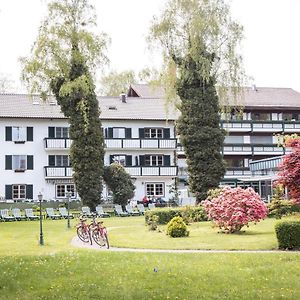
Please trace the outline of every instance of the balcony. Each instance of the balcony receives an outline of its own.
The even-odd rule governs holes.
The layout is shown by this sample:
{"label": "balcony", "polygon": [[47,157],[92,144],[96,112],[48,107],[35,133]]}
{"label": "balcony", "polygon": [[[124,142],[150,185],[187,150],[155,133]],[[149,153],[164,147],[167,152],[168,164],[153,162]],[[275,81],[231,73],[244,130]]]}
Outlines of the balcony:
{"label": "balcony", "polygon": [[143,167],[137,166],[133,166],[135,167],[125,167],[126,171],[133,177],[144,176],[165,176],[169,177],[170,176],[172,177],[177,176],[177,166],[160,167],[156,166]]}
{"label": "balcony", "polygon": [[46,179],[57,178],[72,178],[73,172],[72,168],[71,167],[53,166],[46,166],[45,168],[44,166],[45,172],[45,177]]}
{"label": "balcony", "polygon": [[[144,167],[139,166],[135,166],[133,167],[125,167],[126,171],[133,177],[148,176],[161,176],[172,177],[177,176],[177,166],[159,167],[154,166]],[[71,167],[46,166],[45,169],[45,177],[46,179],[63,178],[71,178],[73,174],[73,171]]]}
{"label": "balcony", "polygon": [[286,132],[291,133],[296,132],[300,132],[300,122],[298,121],[262,121],[242,120],[238,121],[234,120],[230,121],[221,121],[221,127],[226,130],[230,132],[275,132],[273,133],[280,132]]}
{"label": "balcony", "polygon": [[251,176],[251,170],[250,172],[249,168],[228,168],[226,169],[225,178],[236,178],[238,176]]}
{"label": "balcony", "polygon": [[286,151],[285,149],[276,145],[262,145],[256,144],[252,145],[248,144],[225,144],[223,148],[223,154],[226,155],[281,155],[285,153]]}
{"label": "balcony", "polygon": [[105,144],[107,149],[128,149],[126,150],[135,149],[176,149],[177,147],[177,140],[175,139],[147,139],[132,138],[128,139],[105,139]]}
{"label": "balcony", "polygon": [[[122,149],[129,150],[134,149],[132,150],[139,149],[168,149],[175,150],[177,147],[177,139],[141,139],[137,138],[123,139],[119,139],[105,139],[105,145],[107,149]],[[70,139],[60,138],[45,138],[45,150],[68,150],[70,147],[72,142]]]}

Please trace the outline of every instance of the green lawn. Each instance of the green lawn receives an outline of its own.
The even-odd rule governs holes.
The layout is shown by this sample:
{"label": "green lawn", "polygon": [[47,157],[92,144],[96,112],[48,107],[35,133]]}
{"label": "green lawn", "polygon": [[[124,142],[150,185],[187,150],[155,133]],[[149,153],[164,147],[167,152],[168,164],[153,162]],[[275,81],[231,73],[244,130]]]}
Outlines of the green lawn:
{"label": "green lawn", "polygon": [[[66,220],[54,221],[46,220],[44,224],[45,246],[39,246],[39,222],[26,222],[0,223],[0,299],[145,299],[300,299],[300,253],[294,252],[270,253],[201,253],[197,254],[169,253],[138,253],[99,251],[73,248],[70,244],[70,240],[75,234],[75,220],[70,231],[66,227]],[[142,217],[112,218],[104,220],[106,226],[110,228],[109,234],[112,246],[141,247],[175,248],[201,248],[227,248],[270,249],[276,247],[274,228],[275,220],[269,219],[248,229],[245,234],[233,235],[217,234],[215,229],[211,228],[209,223],[194,224],[190,227],[191,237],[179,239],[171,239],[163,233],[149,232],[144,225]]]}

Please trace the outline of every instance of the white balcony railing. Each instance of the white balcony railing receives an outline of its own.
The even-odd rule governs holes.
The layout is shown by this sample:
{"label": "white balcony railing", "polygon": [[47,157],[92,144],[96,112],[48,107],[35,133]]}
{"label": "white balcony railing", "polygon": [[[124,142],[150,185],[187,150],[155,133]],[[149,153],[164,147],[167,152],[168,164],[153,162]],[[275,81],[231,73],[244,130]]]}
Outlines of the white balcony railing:
{"label": "white balcony railing", "polygon": [[[146,139],[132,138],[130,139],[105,139],[105,145],[107,149],[176,149],[177,145],[177,139]],[[71,145],[72,141],[70,139],[60,138],[45,138],[45,149],[50,150],[54,150],[69,149]]]}
{"label": "white balcony railing", "polygon": [[60,167],[52,166],[48,166],[46,167],[45,168],[45,178],[71,178],[73,174],[73,171],[71,167]]}

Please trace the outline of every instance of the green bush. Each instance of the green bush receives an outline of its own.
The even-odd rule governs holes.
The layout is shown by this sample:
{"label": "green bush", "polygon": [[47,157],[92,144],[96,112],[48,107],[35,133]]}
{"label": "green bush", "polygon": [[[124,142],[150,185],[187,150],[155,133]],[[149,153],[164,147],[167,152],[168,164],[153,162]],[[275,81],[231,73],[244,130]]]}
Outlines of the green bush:
{"label": "green bush", "polygon": [[275,230],[278,242],[278,245],[280,249],[300,249],[300,221],[284,221],[286,222],[281,222],[275,225]]}
{"label": "green bush", "polygon": [[274,217],[280,219],[284,216],[287,215],[297,212],[300,212],[300,205],[298,204],[293,203],[293,202],[288,200],[284,200],[274,199],[268,206],[269,213],[268,216],[270,217]]}
{"label": "green bush", "polygon": [[151,215],[148,219],[147,223],[149,230],[154,231],[158,228],[158,216],[156,215]]}
{"label": "green bush", "polygon": [[189,235],[189,231],[187,230],[187,226],[184,222],[182,217],[177,216],[177,217],[172,218],[168,224],[167,225],[167,235],[171,236],[172,237],[185,237]]}
{"label": "green bush", "polygon": [[154,214],[158,217],[158,221],[157,222],[161,225],[166,224],[173,218],[177,216],[178,216],[182,217],[185,223],[204,221],[207,221],[207,216],[204,210],[201,206],[196,207],[192,207],[186,206],[188,207],[172,208],[167,208],[156,210],[149,210],[145,212],[145,221],[147,225],[150,218],[151,219]]}

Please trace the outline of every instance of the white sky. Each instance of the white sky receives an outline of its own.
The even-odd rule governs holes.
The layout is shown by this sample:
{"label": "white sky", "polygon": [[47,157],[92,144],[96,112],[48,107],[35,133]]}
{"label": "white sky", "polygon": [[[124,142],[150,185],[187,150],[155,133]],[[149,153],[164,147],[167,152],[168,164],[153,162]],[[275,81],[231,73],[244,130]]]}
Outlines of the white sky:
{"label": "white sky", "polygon": [[[299,35],[300,25],[300,0],[232,0],[232,14],[244,27],[243,55],[247,74],[253,77],[253,81],[257,86],[290,87],[300,92],[300,78],[299,74],[300,68],[300,39]],[[110,67],[118,71],[133,69],[138,71],[147,66],[151,67],[155,63],[159,62],[158,58],[148,52],[145,38],[153,15],[158,14],[165,0],[95,0],[91,2],[96,4],[99,29],[106,32],[110,37],[112,41],[108,54],[111,62]],[[28,55],[31,47],[36,37],[39,25],[46,10],[46,0],[0,0],[0,74],[4,74],[14,81],[16,86],[20,87],[19,79],[20,73],[19,57]]]}

